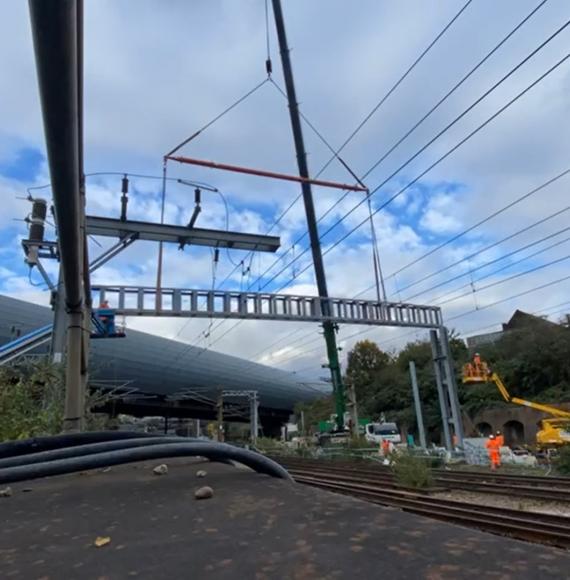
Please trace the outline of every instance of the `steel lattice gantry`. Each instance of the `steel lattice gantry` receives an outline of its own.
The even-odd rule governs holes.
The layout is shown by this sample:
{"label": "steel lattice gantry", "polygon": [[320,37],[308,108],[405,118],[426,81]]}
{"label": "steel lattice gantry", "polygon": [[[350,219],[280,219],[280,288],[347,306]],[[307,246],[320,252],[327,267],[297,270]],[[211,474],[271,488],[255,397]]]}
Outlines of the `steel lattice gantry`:
{"label": "steel lattice gantry", "polygon": [[[336,323],[427,328],[433,329],[443,326],[440,308],[432,306],[342,298],[321,298],[313,296],[305,296],[233,291],[161,288],[162,306],[156,309],[156,288],[120,286],[94,286],[92,290],[101,302],[106,299],[119,315],[134,316],[188,317],[203,318],[225,318],[311,322],[331,321]],[[328,302],[328,311],[321,308],[324,300]],[[322,312],[331,312],[326,317]]]}

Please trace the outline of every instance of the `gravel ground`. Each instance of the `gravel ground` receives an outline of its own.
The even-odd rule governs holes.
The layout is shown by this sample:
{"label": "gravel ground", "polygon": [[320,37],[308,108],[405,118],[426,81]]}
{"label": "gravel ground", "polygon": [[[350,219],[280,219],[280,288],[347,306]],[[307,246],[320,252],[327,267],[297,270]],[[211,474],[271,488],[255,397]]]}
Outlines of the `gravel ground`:
{"label": "gravel ground", "polygon": [[513,498],[506,496],[483,493],[470,492],[461,490],[452,491],[430,494],[433,497],[454,500],[482,505],[514,509],[518,509],[525,512],[532,512],[563,516],[570,518],[570,504],[564,502],[544,501],[527,498]]}

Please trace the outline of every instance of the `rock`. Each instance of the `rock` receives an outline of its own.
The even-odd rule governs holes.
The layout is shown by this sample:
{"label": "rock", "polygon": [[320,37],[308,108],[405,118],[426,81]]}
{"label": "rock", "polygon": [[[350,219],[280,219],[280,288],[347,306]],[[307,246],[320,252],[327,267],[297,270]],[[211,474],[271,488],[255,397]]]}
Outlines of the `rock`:
{"label": "rock", "polygon": [[99,536],[94,540],[94,545],[99,548],[109,544],[111,542],[111,538],[107,536]]}
{"label": "rock", "polygon": [[196,476],[200,478],[206,477],[207,473],[205,470],[200,470],[196,472]]}
{"label": "rock", "polygon": [[12,488],[8,486],[2,489],[0,489],[0,497],[11,497],[12,495]]}
{"label": "rock", "polygon": [[168,466],[165,464],[161,464],[155,467],[154,466],[153,473],[156,475],[164,475],[168,473]]}
{"label": "rock", "polygon": [[212,488],[208,486],[204,486],[195,491],[195,498],[199,500],[200,499],[207,499],[212,498],[214,493]]}

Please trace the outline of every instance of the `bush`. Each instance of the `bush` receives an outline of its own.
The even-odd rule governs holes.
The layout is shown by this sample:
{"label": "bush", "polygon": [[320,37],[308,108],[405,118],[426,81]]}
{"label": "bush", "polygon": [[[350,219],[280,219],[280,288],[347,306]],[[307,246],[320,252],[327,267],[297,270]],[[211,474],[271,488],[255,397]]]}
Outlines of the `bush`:
{"label": "bush", "polygon": [[570,445],[567,445],[561,449],[555,463],[557,471],[564,475],[570,475]]}
{"label": "bush", "polygon": [[418,489],[423,489],[432,486],[433,482],[432,474],[427,462],[422,458],[404,452],[392,454],[391,459],[391,466],[397,483],[403,486]]}
{"label": "bush", "polygon": [[[60,434],[63,424],[65,389],[64,367],[44,360],[17,367],[3,367],[0,371],[0,441],[20,439],[44,435]],[[86,402],[86,429],[102,429],[106,416],[92,414],[89,410],[104,405],[109,396],[95,391],[88,394]]]}

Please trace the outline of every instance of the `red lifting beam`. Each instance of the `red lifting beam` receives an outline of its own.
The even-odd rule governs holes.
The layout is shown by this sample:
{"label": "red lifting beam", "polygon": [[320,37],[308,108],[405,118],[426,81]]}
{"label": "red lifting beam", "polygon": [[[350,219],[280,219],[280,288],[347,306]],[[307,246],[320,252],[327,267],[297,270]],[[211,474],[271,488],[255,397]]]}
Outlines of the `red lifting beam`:
{"label": "red lifting beam", "polygon": [[351,185],[315,179],[305,178],[295,175],[291,175],[249,168],[224,164],[217,163],[210,161],[178,156],[167,156],[164,158],[177,162],[240,173],[297,182],[306,182],[314,185],[351,191],[362,191],[367,192],[368,188],[358,185]]}

